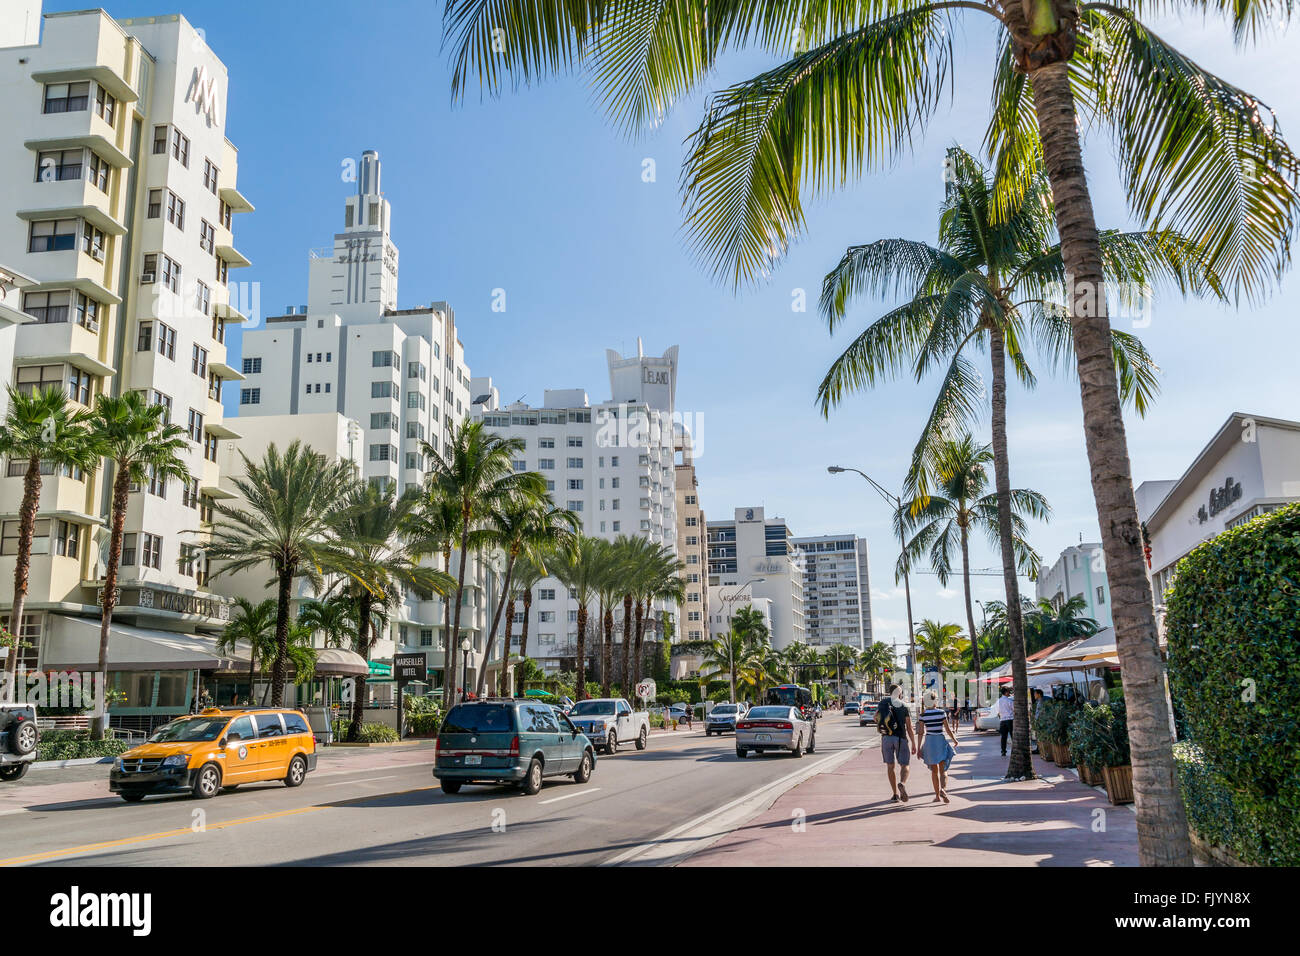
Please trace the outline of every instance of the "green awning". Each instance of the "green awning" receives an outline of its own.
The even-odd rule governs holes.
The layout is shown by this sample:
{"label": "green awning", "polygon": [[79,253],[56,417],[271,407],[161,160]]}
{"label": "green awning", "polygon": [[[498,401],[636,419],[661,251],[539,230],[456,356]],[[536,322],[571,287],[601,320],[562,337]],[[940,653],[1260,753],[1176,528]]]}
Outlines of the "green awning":
{"label": "green awning", "polygon": [[554,696],[549,692],[542,689],[527,689],[525,692],[525,696],[532,697],[545,697]]}
{"label": "green awning", "polygon": [[369,676],[372,678],[392,678],[392,666],[391,662],[387,663],[372,660],[369,664]]}

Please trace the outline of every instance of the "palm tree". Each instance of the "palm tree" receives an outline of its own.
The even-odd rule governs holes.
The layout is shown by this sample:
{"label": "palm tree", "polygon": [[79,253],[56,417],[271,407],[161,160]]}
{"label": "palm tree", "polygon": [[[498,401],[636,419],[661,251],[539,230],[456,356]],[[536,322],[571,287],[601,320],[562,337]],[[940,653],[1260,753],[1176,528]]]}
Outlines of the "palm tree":
{"label": "palm tree", "polygon": [[744,675],[762,671],[762,663],[766,655],[762,649],[763,645],[757,645],[745,635],[733,628],[713,641],[702,662],[700,677],[704,682],[726,678],[730,684],[730,701],[738,701],[737,685]]}
{"label": "palm tree", "polygon": [[[500,594],[492,621],[486,647],[485,664],[479,671],[476,692],[480,698],[484,694],[487,678],[487,661],[491,661],[500,618],[512,593],[512,578],[518,559],[540,565],[548,551],[560,546],[579,530],[580,522],[573,512],[555,506],[550,496],[545,490],[545,478],[537,474],[541,495],[535,494],[535,488],[525,489],[502,501],[487,517],[487,525],[498,546],[504,550],[506,560]],[[502,656],[498,692],[503,694],[510,655],[508,635]]]}
{"label": "palm tree", "polygon": [[255,605],[245,597],[237,597],[230,621],[216,640],[215,648],[219,654],[234,654],[241,644],[247,644],[249,649],[249,701],[252,702],[255,677],[259,661],[273,659],[276,646],[275,640],[277,603],[275,599],[268,598]]}
{"label": "palm tree", "polygon": [[589,606],[596,593],[604,569],[602,552],[606,542],[578,532],[569,546],[563,550],[551,569],[553,574],[572,594],[578,605],[577,612],[575,697],[579,700],[586,698],[586,643]]}
{"label": "palm tree", "polygon": [[1026,626],[1035,632],[1040,642],[1036,650],[1056,643],[1090,637],[1101,629],[1096,619],[1083,616],[1081,612],[1088,606],[1081,594],[1062,601],[1041,600],[1025,612]]}
{"label": "palm tree", "polygon": [[[446,596],[452,589],[452,579],[444,572],[421,564],[423,541],[410,533],[416,525],[413,518],[423,494],[417,487],[399,496],[393,483],[354,482],[345,493],[330,522],[331,530],[342,558],[339,565],[346,575],[349,591],[355,601],[357,626],[355,649],[368,663],[379,632],[375,626],[374,612],[391,610],[401,603],[408,587],[430,597],[435,593]],[[349,739],[354,741],[359,734],[364,715],[366,675],[358,678],[354,693]]]}
{"label": "palm tree", "polygon": [[631,577],[625,564],[627,556],[625,550],[611,542],[602,540],[598,549],[600,567],[594,584],[599,608],[599,619],[603,634],[601,645],[601,692],[603,697],[610,697],[612,692],[613,646],[613,608]]}
{"label": "palm tree", "polygon": [[837,643],[828,648],[825,652],[826,657],[833,667],[836,680],[838,684],[843,684],[843,670],[846,665],[854,665],[860,652],[855,648],[843,643]]}
{"label": "palm tree", "polygon": [[[419,509],[411,516],[410,536],[419,544],[412,545],[422,554],[443,556],[443,571],[450,576],[453,545],[460,537],[459,523],[461,510],[459,501],[435,483],[427,482]],[[443,702],[445,709],[450,707],[455,685],[455,648],[451,641],[451,601],[446,596],[442,599],[444,623],[442,638],[444,647],[443,680]]]}
{"label": "palm tree", "polygon": [[[999,494],[986,494],[988,485],[987,466],[993,458],[990,446],[978,446],[968,433],[959,439],[941,442],[928,448],[924,465],[941,494],[925,495],[904,503],[902,512],[895,517],[895,527],[911,538],[906,546],[911,561],[927,555],[940,583],[946,585],[951,574],[954,551],[960,551],[964,598],[969,634],[975,634],[969,563],[969,539],[972,531],[984,532],[992,548],[1002,547]],[[1019,571],[1036,577],[1040,562],[1039,555],[1027,543],[1026,517],[1046,520],[1051,509],[1040,493],[1027,489],[1016,489],[1009,492],[1012,508],[1011,554]],[[1013,749],[1007,775],[1015,778],[1032,776],[1027,717],[1013,732]],[[1023,680],[1015,678],[1015,695],[1021,700],[1028,701],[1027,673]],[[1025,649],[1012,638],[1010,642],[1014,660],[1024,661]],[[972,655],[976,686],[980,679],[980,663],[977,651]]]}
{"label": "palm tree", "polygon": [[882,643],[872,643],[866,647],[858,657],[858,668],[871,679],[884,680],[896,667],[896,656],[890,647]]}
{"label": "palm tree", "polygon": [[633,577],[635,626],[632,673],[630,682],[634,687],[641,679],[643,643],[646,629],[653,619],[653,607],[656,602],[665,602],[679,607],[685,596],[684,564],[679,560],[671,548],[662,544],[653,546],[640,563],[640,572]]}
{"label": "palm tree", "polygon": [[625,695],[636,705],[636,686],[633,680],[631,656],[632,651],[634,607],[636,603],[638,583],[652,572],[658,548],[646,538],[619,535],[612,544],[622,569],[619,577],[622,595],[622,663],[621,672]]}
{"label": "palm tree", "polygon": [[[449,662],[460,643],[461,617],[465,588],[465,575],[472,535],[494,510],[519,494],[538,496],[545,494],[545,483],[538,472],[514,472],[513,457],[524,450],[524,441],[518,438],[506,438],[485,430],[482,423],[465,420],[458,429],[444,456],[426,442],[422,443],[422,453],[434,463],[426,483],[439,494],[455,502],[458,508],[455,526],[459,536],[459,559],[452,630],[448,637],[447,658]],[[486,668],[486,657],[480,671]]]}
{"label": "palm tree", "polygon": [[[506,655],[508,655],[511,642],[511,636],[516,600],[521,601],[523,609],[521,628],[519,657],[521,661],[527,661],[529,622],[534,590],[538,584],[548,576],[543,567],[531,560],[525,560],[516,567],[511,589],[511,596],[506,609],[505,638]],[[521,671],[516,676],[516,696],[522,696],[524,691],[525,672]],[[545,556],[547,560],[554,560],[553,554]]]}
{"label": "palm tree", "polygon": [[[88,425],[104,456],[114,469],[110,517],[110,535],[103,589],[98,670],[102,681],[106,676],[111,623],[117,598],[117,583],[126,515],[131,487],[152,480],[166,482],[171,480],[190,481],[190,471],[182,456],[190,450],[185,429],[168,421],[166,406],[147,403],[142,392],[128,391],[120,396],[99,395]],[[100,739],[104,735],[107,715],[97,715],[92,731],[92,739]]]}
{"label": "palm tree", "polygon": [[326,573],[348,570],[348,560],[335,539],[333,524],[339,504],[353,481],[351,464],[341,461],[333,462],[294,439],[282,453],[272,442],[261,461],[255,463],[241,453],[245,475],[231,480],[243,500],[240,505],[213,502],[214,519],[207,549],[209,558],[222,564],[212,576],[270,566],[277,585],[276,654],[272,671],[272,706],[281,706],[289,649],[290,607],[293,578],[304,575],[318,593]]}
{"label": "palm tree", "polygon": [[94,471],[100,456],[98,444],[90,430],[88,413],[76,405],[62,389],[52,387],[29,395],[10,387],[8,411],[0,428],[0,455],[8,459],[11,467],[23,463],[23,493],[19,510],[19,530],[16,554],[13,595],[9,621],[14,640],[6,659],[9,693],[15,693],[22,624],[29,584],[31,550],[40,500],[43,470],[53,473],[58,469],[78,469],[88,472]]}
{"label": "palm tree", "polygon": [[739,609],[731,617],[731,628],[753,641],[770,642],[770,633],[765,616],[751,604]]}
{"label": "palm tree", "polygon": [[922,663],[934,666],[939,674],[939,687],[944,687],[943,672],[955,669],[960,666],[963,652],[970,643],[964,636],[960,625],[953,623],[942,623],[928,618],[922,620],[916,630],[916,641],[918,660]]}
{"label": "palm tree", "polygon": [[[992,17],[998,34],[988,151],[998,158],[1001,203],[1020,195],[1040,152],[1051,184],[1070,292],[1073,341],[1094,495],[1102,533],[1133,744],[1141,861],[1148,865],[1191,866],[1191,849],[1174,772],[1150,584],[1146,576],[1106,305],[1105,261],[1085,174],[1080,129],[1098,127],[1110,130],[1132,212],[1146,226],[1175,230],[1193,240],[1234,294],[1262,295],[1286,266],[1299,203],[1300,163],[1280,135],[1272,110],[1167,45],[1137,18],[1147,5],[1131,2],[1084,4],[1067,0],[883,0],[872,4],[691,0],[668,3],[615,0],[538,4],[532,0],[449,0],[443,18],[454,64],[453,95],[461,98],[474,76],[490,94],[552,74],[590,66],[598,96],[617,123],[632,132],[659,125],[677,99],[696,93],[724,51],[756,44],[785,62],[710,96],[682,173],[688,231],[701,258],[736,284],[767,274],[805,224],[800,194],[807,183],[817,195],[839,186],[868,166],[886,167],[915,144],[954,82],[953,15]],[[1290,18],[1291,7],[1199,2],[1177,6],[1227,15],[1239,42]],[[1010,503],[1004,500],[999,521],[1011,524]]]}
{"label": "palm tree", "polygon": [[343,594],[334,594],[323,600],[311,600],[303,602],[299,609],[298,622],[309,629],[314,634],[318,633],[322,635],[325,647],[338,648],[350,643],[357,630],[355,615],[355,603],[350,597]]}

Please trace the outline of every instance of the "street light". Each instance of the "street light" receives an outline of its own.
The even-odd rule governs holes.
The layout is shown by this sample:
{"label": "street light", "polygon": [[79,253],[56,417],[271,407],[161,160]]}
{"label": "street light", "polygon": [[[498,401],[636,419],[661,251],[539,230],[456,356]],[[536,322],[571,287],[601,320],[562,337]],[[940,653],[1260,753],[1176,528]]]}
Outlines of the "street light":
{"label": "street light", "polygon": [[461,688],[461,699],[463,700],[467,694],[468,672],[468,660],[470,651],[472,648],[472,643],[468,637],[463,637],[460,643],[460,647],[463,655],[463,662]]}
{"label": "street light", "polygon": [[[909,638],[909,670],[915,681],[916,671],[916,657],[914,631],[910,593],[910,561],[907,554],[901,519],[898,523],[898,532],[903,570]],[[828,473],[835,474],[851,471],[861,476],[888,503],[895,506],[897,516],[902,514],[902,502],[900,496],[892,494],[877,482],[857,468],[846,468],[832,465],[827,468]]]}

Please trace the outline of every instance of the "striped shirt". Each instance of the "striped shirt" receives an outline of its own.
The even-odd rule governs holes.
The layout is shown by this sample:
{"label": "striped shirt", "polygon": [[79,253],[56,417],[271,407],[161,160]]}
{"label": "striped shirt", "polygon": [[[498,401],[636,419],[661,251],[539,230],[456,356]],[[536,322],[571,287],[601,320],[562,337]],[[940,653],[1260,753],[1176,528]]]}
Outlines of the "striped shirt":
{"label": "striped shirt", "polygon": [[923,711],[920,716],[920,721],[924,725],[926,733],[940,735],[943,731],[943,726],[946,714],[942,709],[936,708],[931,708]]}

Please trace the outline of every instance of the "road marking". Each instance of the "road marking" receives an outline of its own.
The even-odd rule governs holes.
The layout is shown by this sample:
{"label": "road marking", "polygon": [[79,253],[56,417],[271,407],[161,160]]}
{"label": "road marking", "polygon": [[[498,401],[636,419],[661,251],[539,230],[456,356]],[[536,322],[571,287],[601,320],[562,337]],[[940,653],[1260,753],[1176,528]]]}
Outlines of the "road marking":
{"label": "road marking", "polygon": [[[188,826],[165,831],[32,854],[0,860],[0,867],[20,865],[165,839],[194,834],[195,830]],[[339,801],[283,810],[222,822],[207,824],[205,831],[217,830],[311,813],[322,810],[339,808],[376,799],[376,796],[371,795]],[[435,789],[431,785],[379,796],[398,796]]]}
{"label": "road marking", "polygon": [[546,800],[539,801],[538,805],[544,805],[565,800],[599,791],[602,788],[596,787],[564,795]]}
{"label": "road marking", "polygon": [[868,747],[870,743],[862,743],[833,754],[768,783],[663,834],[605,861],[600,865],[673,866],[710,845],[740,826],[743,822],[772,804],[783,793],[820,772],[829,772]]}

